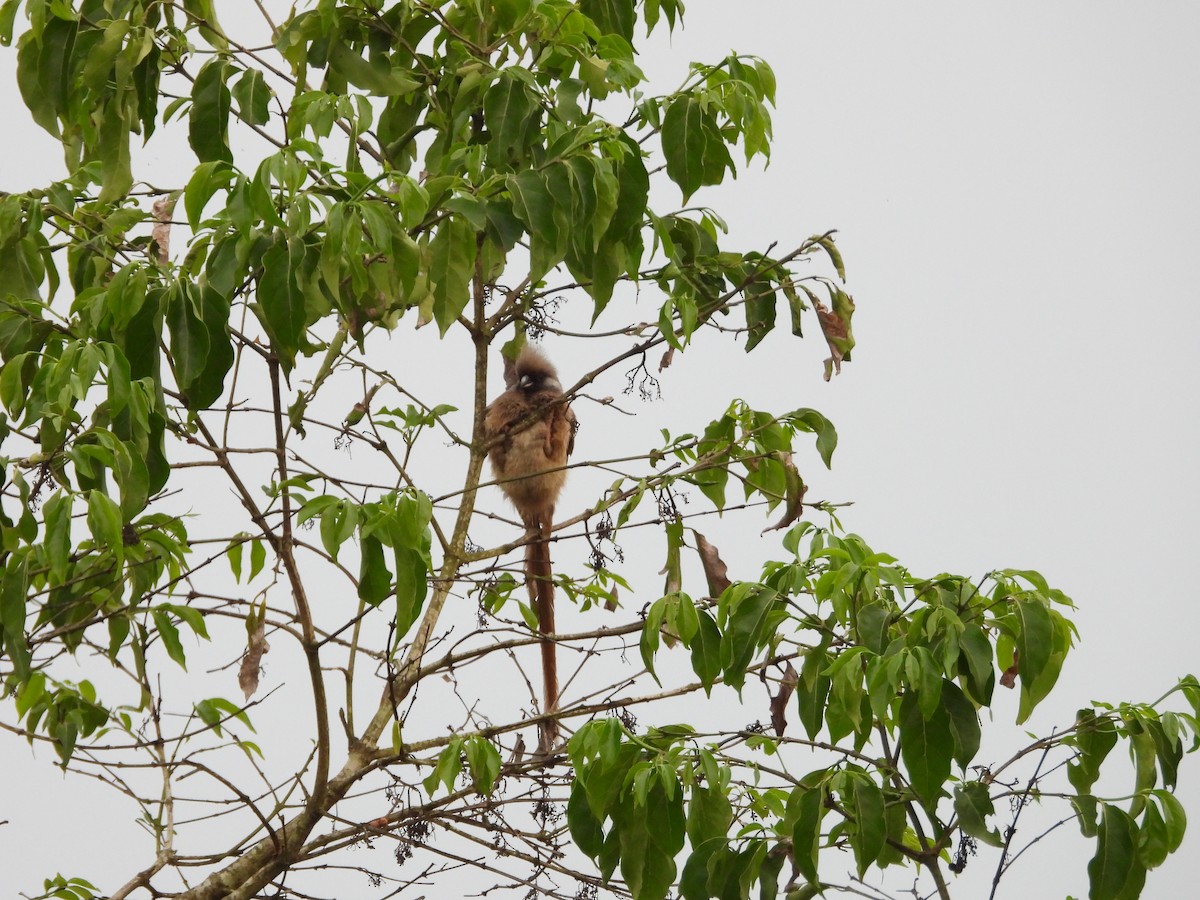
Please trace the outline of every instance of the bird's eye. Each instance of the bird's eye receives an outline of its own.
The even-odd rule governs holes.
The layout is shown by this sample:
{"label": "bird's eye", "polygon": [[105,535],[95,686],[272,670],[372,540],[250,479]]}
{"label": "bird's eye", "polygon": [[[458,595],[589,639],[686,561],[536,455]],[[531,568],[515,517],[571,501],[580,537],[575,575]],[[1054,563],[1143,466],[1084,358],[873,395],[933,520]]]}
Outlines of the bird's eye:
{"label": "bird's eye", "polygon": [[521,389],[530,389],[534,384],[534,380],[533,376],[527,374],[522,376],[519,380],[517,386]]}

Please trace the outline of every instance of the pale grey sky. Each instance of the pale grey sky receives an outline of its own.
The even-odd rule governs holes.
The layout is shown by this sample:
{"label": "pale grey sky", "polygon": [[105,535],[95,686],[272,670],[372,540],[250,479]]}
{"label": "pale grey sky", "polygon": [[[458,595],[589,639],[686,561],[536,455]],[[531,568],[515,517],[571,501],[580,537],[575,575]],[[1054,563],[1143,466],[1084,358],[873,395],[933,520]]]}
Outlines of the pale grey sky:
{"label": "pale grey sky", "polygon": [[[757,382],[738,389],[765,408],[817,407],[835,421],[841,438],[832,473],[806,472],[814,496],[854,501],[845,525],[922,575],[944,570],[976,575],[1003,566],[1036,568],[1075,599],[1082,638],[1054,694],[1028,725],[1034,732],[1067,725],[1090,700],[1152,700],[1179,675],[1200,669],[1200,614],[1189,574],[1200,542],[1196,513],[1200,310],[1200,51],[1200,7],[1190,3],[819,3],[774,1],[736,4],[690,3],[686,30],[643,51],[642,68],[670,80],[689,60],[715,60],[732,49],[765,57],[780,79],[773,163],[698,199],[722,211],[739,246],[788,245],[835,226],[857,307],[855,359],[827,386],[819,378],[824,350],[815,336],[799,344],[774,334],[752,358]],[[73,820],[95,848],[94,866],[74,872],[108,882],[132,871],[120,849],[133,828],[75,800],[103,801],[105,792],[46,774],[45,759],[33,767],[23,743],[4,740],[5,800],[45,808],[45,830],[22,836],[0,827],[0,856],[7,880],[28,888],[63,864],[47,847],[69,845]],[[57,147],[28,121],[13,81],[14,53],[0,51],[0,117],[8,131],[0,189],[24,188],[60,175]],[[1071,824],[1037,847],[1010,877],[1002,896],[1086,896],[1086,846]],[[667,403],[642,415],[690,423],[679,397],[728,396],[732,371],[748,372],[739,355],[663,378]],[[1200,834],[1195,823],[1182,851],[1148,879],[1145,897],[1184,896],[1191,888]],[[1200,820],[1200,771],[1189,758],[1181,769],[1182,798]],[[998,704],[996,723],[1011,722],[1016,695]],[[964,876],[990,882],[982,860]]]}

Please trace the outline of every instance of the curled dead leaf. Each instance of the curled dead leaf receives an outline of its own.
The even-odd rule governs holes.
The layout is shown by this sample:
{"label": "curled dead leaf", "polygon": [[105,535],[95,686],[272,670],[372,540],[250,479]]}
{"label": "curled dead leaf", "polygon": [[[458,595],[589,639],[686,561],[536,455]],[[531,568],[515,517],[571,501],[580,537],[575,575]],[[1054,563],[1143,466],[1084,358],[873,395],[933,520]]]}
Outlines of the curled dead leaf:
{"label": "curled dead leaf", "polygon": [[247,701],[258,690],[262,656],[269,652],[270,646],[265,637],[265,623],[260,620],[254,630],[250,633],[246,650],[242,658],[238,675],[238,682]]}
{"label": "curled dead leaf", "polygon": [[855,344],[850,321],[856,307],[852,297],[839,289],[832,288],[832,310],[814,296],[811,298],[821,328],[832,355],[825,360],[824,380],[829,381],[833,372],[840,374],[842,361],[849,361]]}
{"label": "curled dead leaf", "polygon": [[1004,671],[999,681],[1002,686],[1011,689],[1015,687],[1018,671],[1019,655],[1018,651],[1014,649],[1012,664]]}
{"label": "curled dead leaf", "polygon": [[776,737],[783,736],[786,726],[786,710],[798,683],[798,672],[789,661],[780,682],[779,690],[771,699],[770,703],[771,721]]}
{"label": "curled dead leaf", "polygon": [[803,501],[807,488],[793,462],[791,453],[778,453],[777,457],[784,467],[786,488],[784,513],[779,521],[763,530],[763,534],[770,531],[786,528],[798,519],[803,511]]}
{"label": "curled dead leaf", "polygon": [[176,202],[176,196],[168,195],[155,200],[152,206],[152,213],[156,223],[152,228],[150,253],[157,262],[164,264],[168,262],[171,223],[171,218]]}
{"label": "curled dead leaf", "polygon": [[696,549],[701,561],[708,586],[709,596],[716,598],[720,596],[730,585],[727,566],[720,557],[718,550],[704,535],[697,531],[693,530],[696,542]]}
{"label": "curled dead leaf", "polygon": [[604,609],[609,612],[615,612],[619,607],[619,598],[617,588],[615,585],[609,589],[607,598],[604,604]]}

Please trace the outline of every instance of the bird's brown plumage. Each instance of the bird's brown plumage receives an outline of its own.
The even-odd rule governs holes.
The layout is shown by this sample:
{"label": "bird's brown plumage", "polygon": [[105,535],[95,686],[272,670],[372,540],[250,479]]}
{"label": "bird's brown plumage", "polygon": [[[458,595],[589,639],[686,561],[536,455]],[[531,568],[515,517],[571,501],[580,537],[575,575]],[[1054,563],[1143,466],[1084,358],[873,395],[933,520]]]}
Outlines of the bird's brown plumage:
{"label": "bird's brown plumage", "polygon": [[[543,635],[541,646],[545,714],[552,714],[558,709],[558,686],[555,645],[547,636],[554,634],[554,592],[548,542],[556,503],[565,480],[565,464],[573,449],[576,420],[564,396],[555,368],[540,351],[528,344],[513,362],[506,361],[505,381],[507,389],[486,408],[484,426],[488,440],[496,439],[488,454],[497,480],[532,536],[526,550],[526,575],[528,591]],[[540,728],[539,752],[549,754],[558,737],[557,721],[549,720]]]}

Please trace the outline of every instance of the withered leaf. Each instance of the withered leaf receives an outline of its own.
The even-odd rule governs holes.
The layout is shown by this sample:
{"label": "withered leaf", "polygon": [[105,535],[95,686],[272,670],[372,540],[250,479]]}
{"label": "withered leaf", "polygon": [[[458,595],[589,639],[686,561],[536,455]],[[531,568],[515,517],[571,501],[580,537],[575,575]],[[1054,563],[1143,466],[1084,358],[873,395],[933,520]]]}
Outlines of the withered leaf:
{"label": "withered leaf", "polygon": [[607,598],[604,604],[604,609],[609,612],[615,612],[619,607],[619,599],[617,587],[614,584],[607,593]]}
{"label": "withered leaf", "polygon": [[999,681],[1002,686],[1011,689],[1015,687],[1018,671],[1019,655],[1018,651],[1014,649],[1012,664],[1004,671]]}
{"label": "withered leaf", "polygon": [[696,549],[701,561],[706,578],[710,597],[719,597],[731,583],[727,575],[727,566],[722,560],[716,547],[708,541],[706,537],[698,531],[692,530],[696,540]]}
{"label": "withered leaf", "polygon": [[161,264],[166,264],[168,260],[171,222],[171,218],[176,202],[176,198],[173,194],[156,199],[152,205],[152,213],[156,223],[153,227],[151,236],[152,240],[151,253],[154,259]]}
{"label": "withered leaf", "polygon": [[798,673],[789,660],[780,682],[778,693],[771,698],[770,704],[771,720],[772,726],[777,737],[782,737],[786,727],[786,709],[798,683]]}
{"label": "withered leaf", "polygon": [[791,453],[778,453],[777,457],[784,467],[786,483],[785,507],[783,516],[779,521],[763,530],[763,534],[769,531],[782,529],[789,526],[799,518],[803,511],[803,501],[807,488],[793,462]]}
{"label": "withered leaf", "polygon": [[250,633],[247,648],[242,658],[238,676],[239,685],[243,691],[245,699],[248,700],[258,690],[262,656],[269,651],[270,647],[265,638],[265,622],[259,621],[256,628]]}
{"label": "withered leaf", "polygon": [[833,372],[840,374],[842,361],[849,361],[855,344],[850,321],[855,309],[855,305],[851,296],[838,289],[832,289],[832,310],[814,296],[812,300],[821,328],[832,355],[825,362],[824,380],[829,381]]}

